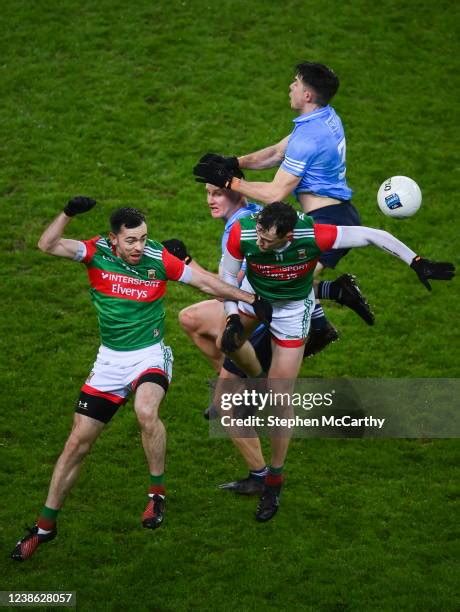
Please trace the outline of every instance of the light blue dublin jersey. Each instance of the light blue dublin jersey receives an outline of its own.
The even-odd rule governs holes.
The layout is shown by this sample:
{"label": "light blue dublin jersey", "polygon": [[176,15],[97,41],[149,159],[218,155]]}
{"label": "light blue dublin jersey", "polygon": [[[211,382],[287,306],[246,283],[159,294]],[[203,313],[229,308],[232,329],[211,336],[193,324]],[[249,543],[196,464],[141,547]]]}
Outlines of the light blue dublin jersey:
{"label": "light blue dublin jersey", "polygon": [[294,119],[295,127],[290,136],[281,168],[287,172],[302,178],[294,191],[295,195],[306,192],[342,200],[349,200],[353,192],[348,186],[346,180],[346,144],[344,131],[341,120],[332,107],[328,105]]}

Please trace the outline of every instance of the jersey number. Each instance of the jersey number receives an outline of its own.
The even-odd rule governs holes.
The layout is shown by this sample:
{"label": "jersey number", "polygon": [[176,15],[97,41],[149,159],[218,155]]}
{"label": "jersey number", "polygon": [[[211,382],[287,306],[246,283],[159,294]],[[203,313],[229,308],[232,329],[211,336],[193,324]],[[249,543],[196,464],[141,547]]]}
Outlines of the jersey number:
{"label": "jersey number", "polygon": [[339,179],[342,180],[345,178],[346,172],[346,142],[344,137],[339,143],[338,146],[338,152],[340,156],[341,164],[340,172],[339,173]]}

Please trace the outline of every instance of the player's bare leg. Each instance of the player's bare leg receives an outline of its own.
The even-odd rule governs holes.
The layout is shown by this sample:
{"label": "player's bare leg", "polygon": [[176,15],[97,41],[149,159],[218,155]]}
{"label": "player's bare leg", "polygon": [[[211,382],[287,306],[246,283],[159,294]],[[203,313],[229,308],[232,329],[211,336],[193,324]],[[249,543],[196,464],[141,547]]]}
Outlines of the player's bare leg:
{"label": "player's bare leg", "polygon": [[[280,428],[270,437],[271,447],[271,461],[265,481],[265,488],[260,499],[256,514],[256,519],[261,522],[269,521],[276,513],[279,505],[279,499],[283,481],[282,473],[290,442],[290,430]],[[268,385],[270,389],[281,394],[292,393],[297,376],[299,372],[303,357],[304,346],[286,348],[272,341],[272,362],[268,376]],[[291,407],[281,406],[279,416],[290,417]]]}
{"label": "player's bare leg", "polygon": [[246,462],[247,466],[250,471],[260,471],[264,469],[266,464],[261,447],[260,439],[256,436],[255,437],[245,438],[232,438],[233,443],[240,452]]}
{"label": "player's bare leg", "polygon": [[[292,393],[302,361],[303,355],[303,346],[289,348],[283,347],[272,341],[272,364],[270,368],[268,383],[276,393],[278,385],[282,387],[278,390],[283,393]],[[284,464],[287,452],[289,446],[290,438],[284,430],[282,436],[275,436],[271,438],[271,447],[272,451],[271,460],[271,466],[275,468],[281,468]]]}
{"label": "player's bare leg", "polygon": [[137,388],[134,404],[134,408],[141,431],[142,442],[149,468],[151,474],[164,474],[166,445],[166,431],[164,425],[159,417],[159,406],[165,394],[164,389],[158,384],[151,382],[144,382]]}
{"label": "player's bare leg", "polygon": [[79,474],[83,460],[89,452],[93,444],[103,430],[105,424],[97,420],[78,413],[75,413],[72,429],[61,454],[55,466],[50,484],[49,490],[45,505],[50,508],[60,509],[67,495],[73,486]]}
{"label": "player's bare leg", "polygon": [[[242,455],[246,462],[250,473],[247,478],[223,484],[221,488],[230,490],[238,494],[249,495],[259,494],[263,487],[263,480],[266,473],[266,464],[259,439],[254,429],[248,432],[247,437],[241,437],[237,434],[232,436],[232,430],[229,430],[230,437]],[[252,345],[246,341],[242,347],[229,356],[239,368],[246,372],[249,377],[258,377],[262,372],[262,368]],[[260,322],[240,313],[240,318],[244,327],[246,340],[250,336]],[[236,384],[243,379],[222,368],[219,378],[224,381],[234,380]],[[218,404],[219,400],[219,383],[215,391],[214,402]]]}
{"label": "player's bare leg", "polygon": [[150,529],[154,529],[161,525],[164,517],[165,491],[163,477],[164,477],[166,446],[166,431],[164,425],[159,417],[159,408],[165,393],[164,389],[158,384],[151,382],[142,382],[137,389],[134,404],[134,408],[141,431],[142,442],[150,472],[152,485],[149,490],[149,500],[142,517],[143,526]]}
{"label": "player's bare leg", "polygon": [[56,521],[58,513],[67,495],[76,481],[83,461],[97,438],[100,434],[105,424],[100,421],[81,414],[75,413],[72,429],[61,454],[54,468],[45,505],[42,510],[36,524],[32,528],[28,528],[29,533],[18,542],[10,556],[17,561],[23,561],[29,559],[40,545],[54,539],[57,534]]}
{"label": "player's bare leg", "polygon": [[225,315],[223,303],[216,300],[206,300],[187,307],[179,312],[179,321],[182,328],[208,360],[215,371],[219,373],[224,359],[223,355],[216,345],[216,341],[225,326]]}
{"label": "player's bare leg", "polygon": [[[236,433],[230,426],[227,431],[233,443],[240,453],[245,461],[249,471],[248,476],[239,480],[224,483],[218,487],[240,495],[255,495],[260,494],[263,488],[264,480],[266,473],[266,463],[263,454],[260,441],[255,430],[249,427],[245,428],[245,433],[247,437],[240,437],[241,428],[236,428]],[[236,392],[239,383],[244,386],[244,379],[233,373],[223,368],[219,377],[219,382],[223,382],[226,393],[230,390],[229,383],[234,382],[234,388]],[[220,417],[221,413],[219,409],[219,385],[217,385],[213,400],[214,409]]]}

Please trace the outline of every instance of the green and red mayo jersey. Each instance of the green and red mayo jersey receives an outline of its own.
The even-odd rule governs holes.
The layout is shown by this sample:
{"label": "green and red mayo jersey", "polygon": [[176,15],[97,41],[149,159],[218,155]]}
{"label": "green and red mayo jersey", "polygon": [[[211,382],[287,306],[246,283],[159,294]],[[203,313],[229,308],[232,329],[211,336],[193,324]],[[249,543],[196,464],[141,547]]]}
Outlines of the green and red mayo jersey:
{"label": "green and red mayo jersey", "polygon": [[158,343],[163,339],[165,313],[163,302],[168,280],[179,280],[184,273],[185,263],[169,253],[161,243],[151,240],[147,240],[142,258],[137,265],[130,265],[116,255],[114,249],[107,238],[97,236],[89,240],[82,241],[83,249],[79,260],[86,265],[90,284],[90,295],[97,312],[102,344],[110,349],[122,351],[136,350]]}
{"label": "green and red mayo jersey", "polygon": [[333,225],[315,224],[312,218],[302,213],[297,213],[298,219],[294,229],[293,239],[283,249],[270,251],[261,251],[256,243],[257,239],[256,231],[257,213],[241,219],[232,227],[227,244],[227,250],[233,258],[240,260],[246,259],[247,265],[246,275],[249,282],[256,293],[270,301],[287,300],[303,300],[308,296],[312,288],[314,270],[321,252],[331,249],[337,239],[337,227]]}

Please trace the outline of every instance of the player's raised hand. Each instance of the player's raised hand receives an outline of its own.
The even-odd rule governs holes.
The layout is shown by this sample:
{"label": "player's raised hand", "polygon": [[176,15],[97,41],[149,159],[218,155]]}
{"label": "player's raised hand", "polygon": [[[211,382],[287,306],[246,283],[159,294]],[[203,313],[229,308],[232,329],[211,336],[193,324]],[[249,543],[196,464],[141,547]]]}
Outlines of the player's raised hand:
{"label": "player's raised hand", "polygon": [[192,169],[195,176],[195,181],[202,183],[209,183],[218,187],[230,189],[231,187],[231,182],[235,175],[236,174],[223,163],[209,158],[207,161],[199,161],[197,165]]}
{"label": "player's raised hand", "polygon": [[411,262],[410,266],[416,273],[419,279],[430,292],[432,289],[428,280],[451,280],[455,274],[455,268],[453,264],[449,262],[436,262],[417,256]]}
{"label": "player's raised hand", "polygon": [[187,251],[186,245],[179,239],[172,238],[174,239],[163,240],[162,243],[166,250],[174,256],[188,264],[192,261],[192,258]]}
{"label": "player's raised hand", "polygon": [[72,217],[78,214],[81,214],[87,212],[93,208],[96,204],[95,200],[85,196],[76,196],[71,199],[68,202],[63,210],[63,211],[68,217]]}
{"label": "player's raised hand", "polygon": [[244,341],[243,335],[244,333],[244,328],[238,314],[232,314],[227,317],[227,322],[222,336],[221,343],[222,351],[227,354],[234,352],[243,345]]}
{"label": "player's raised hand", "polygon": [[254,302],[251,304],[258,319],[267,325],[271,324],[272,316],[272,306],[270,302],[260,296],[256,294]]}

